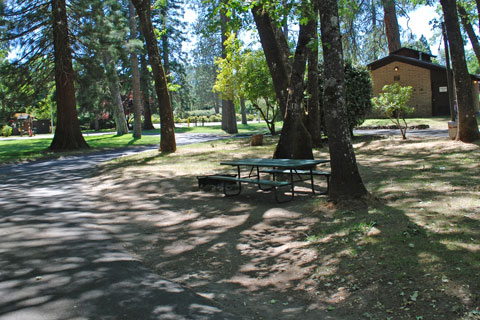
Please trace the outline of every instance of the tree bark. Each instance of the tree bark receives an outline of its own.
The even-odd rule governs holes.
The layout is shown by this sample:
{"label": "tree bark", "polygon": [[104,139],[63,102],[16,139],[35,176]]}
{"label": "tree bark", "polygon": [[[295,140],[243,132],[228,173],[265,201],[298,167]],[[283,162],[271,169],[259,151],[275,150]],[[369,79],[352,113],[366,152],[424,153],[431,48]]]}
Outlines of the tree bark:
{"label": "tree bark", "polygon": [[[235,108],[233,100],[226,100],[222,99],[222,129],[228,133],[233,134],[238,132],[236,117]],[[225,42],[228,38],[227,29],[228,18],[223,9],[220,13],[221,17],[221,30],[222,36],[221,34],[222,48],[222,58],[226,58],[227,53],[226,51]]]}
{"label": "tree bark", "polygon": [[241,114],[241,121],[243,125],[247,125],[248,124],[247,120],[246,111],[245,100],[244,98],[240,98]]}
{"label": "tree bark", "polygon": [[215,102],[215,107],[214,105],[215,110],[215,114],[219,114],[220,112],[220,103],[219,94],[217,93],[212,93],[214,94]]}
{"label": "tree bark", "polygon": [[310,22],[305,25],[300,24],[299,36],[295,53],[288,93],[287,107],[280,139],[278,143],[273,157],[283,159],[313,159],[311,136],[304,124],[304,112],[302,104],[304,96],[304,76],[306,68],[307,52],[307,47],[313,37],[315,30],[315,24]]}
{"label": "tree bark", "polygon": [[[170,72],[169,51],[168,35],[165,31],[161,37],[162,56],[165,73],[168,81],[168,77],[170,77]],[[161,18],[161,22],[163,30],[166,31],[167,27],[168,2],[168,0],[165,0],[165,2],[162,6],[161,11],[160,9]]]}
{"label": "tree bark", "polygon": [[287,106],[287,102],[289,82],[292,69],[290,59],[290,51],[287,40],[283,32],[279,28],[271,19],[268,13],[263,8],[261,5],[256,5],[251,10],[259,33],[260,39],[265,56],[272,78],[277,99],[283,119],[285,117]]}
{"label": "tree bark", "polygon": [[151,21],[150,10],[150,0],[132,0],[138,14],[140,22],[147,46],[150,64],[151,65],[155,82],[155,87],[159,103],[159,110],[161,126],[161,138],[159,151],[166,152],[176,152],[176,146],[174,126],[174,117],[167,85],[167,81],[161,60],[157,42],[153,26]]}
{"label": "tree bark", "polygon": [[444,16],[447,37],[450,47],[452,66],[456,91],[458,116],[457,139],[466,142],[472,142],[480,138],[478,129],[478,125],[473,101],[472,81],[468,72],[465,57],[464,47],[459,24],[455,0],[440,0]]}
{"label": "tree bark", "polygon": [[119,86],[119,81],[116,69],[116,64],[112,62],[110,54],[106,51],[104,54],[104,62],[108,77],[108,85],[112,101],[114,112],[114,118],[116,127],[117,135],[120,136],[128,133],[128,128],[126,120],[120,91]]}
{"label": "tree bark", "polygon": [[[135,48],[130,55],[132,78],[133,103],[134,115],[133,138],[140,139],[142,135],[141,120],[142,99],[140,85],[140,74],[138,62],[138,57]],[[136,39],[137,33],[137,26],[135,16],[135,9],[133,3],[129,0],[129,19],[131,38],[132,40]]]}
{"label": "tree bark", "polygon": [[76,103],[74,81],[74,73],[72,63],[72,57],[69,45],[68,29],[68,25],[65,0],[51,0],[53,20],[53,35],[54,47],[55,69],[56,98],[57,106],[57,121],[55,134],[49,149],[55,151],[81,149],[89,147],[84,138],[81,131],[76,107]]}
{"label": "tree bark", "polygon": [[388,48],[390,53],[400,49],[401,47],[399,28],[396,11],[396,5],[395,0],[382,0],[384,11],[384,20],[385,28],[388,44]]}
{"label": "tree bark", "polygon": [[462,24],[465,30],[466,31],[472,45],[474,52],[479,63],[480,63],[480,44],[478,39],[474,31],[473,27],[468,18],[468,15],[466,11],[463,6],[459,3],[457,3],[458,12],[460,16]]}
{"label": "tree bark", "polygon": [[[476,4],[478,17],[480,17],[480,0],[476,0]],[[480,31],[480,23],[479,25],[479,33]]]}
{"label": "tree bark", "polygon": [[307,47],[308,72],[307,87],[307,92],[308,96],[307,105],[308,114],[307,121],[307,127],[312,139],[312,145],[315,147],[319,147],[322,145],[321,140],[321,127],[320,116],[319,93],[318,55],[318,0],[314,1],[314,20],[311,21],[314,25],[313,43]]}
{"label": "tree bark", "polygon": [[335,201],[339,201],[348,199],[365,197],[368,193],[363,183],[359,173],[352,144],[347,117],[345,90],[345,81],[343,55],[339,22],[337,0],[320,0],[320,7],[321,35],[323,49],[324,63],[324,103],[326,124],[327,130],[331,164],[331,176],[329,192],[329,198]]}
{"label": "tree bark", "polygon": [[152,122],[152,108],[150,104],[150,98],[149,79],[149,75],[146,58],[144,54],[141,54],[140,59],[141,65],[141,69],[140,82],[144,105],[144,109],[143,114],[144,118],[143,129],[146,130],[153,130],[155,129]]}

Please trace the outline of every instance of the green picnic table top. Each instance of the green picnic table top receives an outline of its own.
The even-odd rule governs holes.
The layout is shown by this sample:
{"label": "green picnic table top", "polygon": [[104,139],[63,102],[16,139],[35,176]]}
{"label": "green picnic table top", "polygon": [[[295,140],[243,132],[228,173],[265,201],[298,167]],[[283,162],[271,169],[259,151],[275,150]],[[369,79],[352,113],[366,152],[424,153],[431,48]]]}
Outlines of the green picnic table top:
{"label": "green picnic table top", "polygon": [[331,160],[321,159],[316,160],[312,159],[276,159],[254,158],[248,158],[246,159],[240,159],[236,160],[224,161],[220,163],[221,165],[242,166],[270,167],[289,169],[310,169],[315,167],[316,165],[329,162]]}

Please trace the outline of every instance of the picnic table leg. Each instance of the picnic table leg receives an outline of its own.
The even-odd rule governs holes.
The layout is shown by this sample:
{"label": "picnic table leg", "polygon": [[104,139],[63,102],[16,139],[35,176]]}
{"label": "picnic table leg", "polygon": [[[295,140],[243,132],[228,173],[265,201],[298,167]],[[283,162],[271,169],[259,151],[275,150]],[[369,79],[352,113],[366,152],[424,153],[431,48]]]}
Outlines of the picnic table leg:
{"label": "picnic table leg", "polygon": [[[274,187],[262,188],[261,184],[258,184],[258,188],[263,191],[267,191],[273,189],[271,188],[276,188]],[[257,179],[260,180],[260,173],[259,166],[256,166],[257,172]],[[275,181],[275,177],[273,174],[273,181]],[[253,171],[253,166],[252,169]]]}
{"label": "picnic table leg", "polygon": [[292,200],[294,196],[294,184],[293,175],[293,171],[294,170],[290,169],[290,178],[291,184]]}
{"label": "picnic table leg", "polygon": [[310,169],[310,177],[311,183],[312,193],[315,194],[314,185],[314,181],[312,169]]}
{"label": "picnic table leg", "polygon": [[[238,181],[238,192],[236,193],[230,193],[232,194],[227,193],[226,184],[227,183],[223,183],[223,189],[225,196],[235,196],[240,194],[241,192],[241,183],[242,182]],[[238,179],[239,177],[240,179],[240,166],[237,166]]]}
{"label": "picnic table leg", "polygon": [[291,179],[291,190],[292,194],[290,198],[287,199],[289,200],[282,201],[278,198],[277,187],[273,187],[274,191],[275,198],[278,204],[279,203],[285,203],[293,200],[294,196],[294,187],[293,176],[292,169],[290,173]]}
{"label": "picnic table leg", "polygon": [[327,184],[327,188],[326,192],[323,192],[319,194],[321,195],[328,195],[329,193],[329,180],[330,176],[329,175],[325,175],[326,180]]}

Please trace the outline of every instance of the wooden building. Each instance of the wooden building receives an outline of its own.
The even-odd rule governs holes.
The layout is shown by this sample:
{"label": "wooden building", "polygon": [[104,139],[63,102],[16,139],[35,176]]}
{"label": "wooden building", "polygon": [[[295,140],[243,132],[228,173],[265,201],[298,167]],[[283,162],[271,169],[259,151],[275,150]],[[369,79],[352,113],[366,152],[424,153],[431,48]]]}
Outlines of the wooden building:
{"label": "wooden building", "polygon": [[[373,84],[373,93],[375,97],[381,92],[384,85],[398,83],[402,86],[413,86],[413,92],[410,100],[410,104],[415,110],[411,117],[448,116],[450,115],[449,101],[447,83],[446,67],[436,64],[431,61],[433,55],[409,48],[401,48],[387,56],[371,63],[368,66],[371,73]],[[475,75],[471,75],[475,109],[479,111],[479,85],[480,77]]]}

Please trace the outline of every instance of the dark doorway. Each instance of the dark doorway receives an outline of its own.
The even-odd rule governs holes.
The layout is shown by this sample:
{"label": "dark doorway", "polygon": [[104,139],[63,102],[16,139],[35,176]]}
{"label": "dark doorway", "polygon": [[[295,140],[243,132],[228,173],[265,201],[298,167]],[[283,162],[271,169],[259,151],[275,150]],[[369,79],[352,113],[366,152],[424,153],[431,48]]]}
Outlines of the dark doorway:
{"label": "dark doorway", "polygon": [[450,116],[449,98],[447,86],[447,81],[445,72],[433,71],[431,72],[432,92],[432,116]]}

